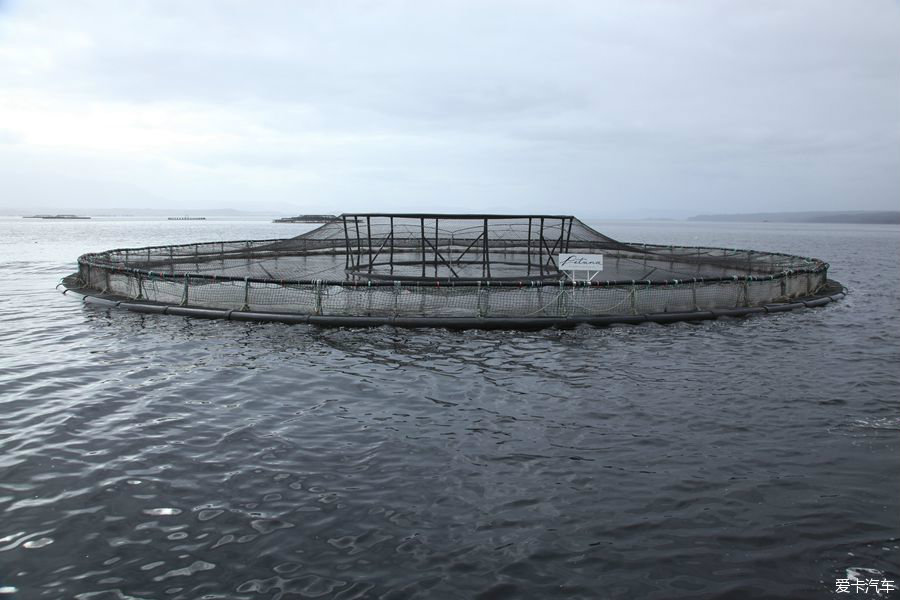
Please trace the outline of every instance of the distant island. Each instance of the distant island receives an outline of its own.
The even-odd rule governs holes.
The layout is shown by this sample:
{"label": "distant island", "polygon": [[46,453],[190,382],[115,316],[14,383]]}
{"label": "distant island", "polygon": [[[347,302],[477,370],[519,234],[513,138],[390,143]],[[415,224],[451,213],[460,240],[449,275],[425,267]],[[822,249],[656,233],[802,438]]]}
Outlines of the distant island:
{"label": "distant island", "polygon": [[829,223],[852,224],[900,224],[900,211],[806,211],[799,212],[748,213],[744,214],[706,214],[690,217],[688,221],[727,222],[761,222],[784,223]]}
{"label": "distant island", "polygon": [[293,217],[288,217],[276,219],[272,222],[277,223],[327,223],[338,219],[338,217],[334,215],[319,215],[312,214],[308,215],[300,215]]}
{"label": "distant island", "polygon": [[67,206],[30,204],[27,209],[33,212],[25,214],[21,206],[0,206],[0,216],[39,218],[58,214],[90,215],[94,218],[123,217],[155,217],[166,218],[170,216],[202,216],[208,218],[222,218],[241,219],[249,217],[266,217],[270,219],[279,216],[287,216],[291,214],[291,209],[271,208],[260,208],[252,210],[242,210],[226,208],[186,208],[182,206],[173,206],[158,208],[145,208],[129,206],[112,207],[76,206],[71,205]]}
{"label": "distant island", "polygon": [[92,218],[89,216],[82,216],[70,214],[57,214],[55,215],[35,215],[25,216],[22,218],[39,219],[62,220],[86,220]]}

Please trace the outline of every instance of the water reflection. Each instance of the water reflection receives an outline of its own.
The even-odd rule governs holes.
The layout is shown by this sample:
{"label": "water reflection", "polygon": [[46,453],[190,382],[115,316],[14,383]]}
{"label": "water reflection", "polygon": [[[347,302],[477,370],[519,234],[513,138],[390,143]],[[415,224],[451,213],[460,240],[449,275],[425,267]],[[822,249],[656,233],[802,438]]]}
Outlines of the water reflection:
{"label": "water reflection", "polygon": [[878,279],[895,288],[900,274],[883,251],[895,238],[828,237],[828,249],[794,233],[786,250],[824,256],[835,253],[860,284],[849,299],[820,311],[706,323],[518,333],[339,329],[197,320],[97,309],[53,291],[53,259],[18,280],[0,311],[0,564],[0,596],[13,598],[182,598],[601,597],[682,598],[740,596],[819,598],[850,568],[874,569],[896,579],[896,493],[883,476],[897,471],[900,446],[896,424],[900,348],[890,326],[900,312],[897,296],[869,283]]}

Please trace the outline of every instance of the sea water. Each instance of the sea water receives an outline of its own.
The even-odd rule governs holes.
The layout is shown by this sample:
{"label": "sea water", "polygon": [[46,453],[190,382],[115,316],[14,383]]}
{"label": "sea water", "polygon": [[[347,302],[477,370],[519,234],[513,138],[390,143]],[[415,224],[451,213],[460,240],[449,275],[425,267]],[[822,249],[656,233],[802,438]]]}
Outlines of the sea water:
{"label": "sea water", "polygon": [[823,598],[835,593],[836,581],[856,572],[900,585],[900,476],[900,230],[897,226],[592,222],[600,231],[623,241],[733,247],[815,256],[831,263],[830,276],[849,287],[847,298],[823,308],[712,322],[517,332],[374,329],[339,329],[187,319],[96,308],[54,289],[60,278],[76,270],[78,254],[118,247],[292,236],[315,226],[256,221],[111,219],[47,221],[0,218],[0,598],[152,599],[363,598]]}

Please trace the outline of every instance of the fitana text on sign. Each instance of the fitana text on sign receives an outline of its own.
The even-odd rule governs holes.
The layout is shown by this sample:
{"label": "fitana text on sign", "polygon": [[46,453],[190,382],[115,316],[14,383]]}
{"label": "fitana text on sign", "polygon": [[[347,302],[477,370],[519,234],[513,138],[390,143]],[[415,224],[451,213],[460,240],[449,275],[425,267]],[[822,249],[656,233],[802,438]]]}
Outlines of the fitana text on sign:
{"label": "fitana text on sign", "polygon": [[558,269],[562,271],[603,271],[603,254],[565,254],[561,253],[558,257]]}

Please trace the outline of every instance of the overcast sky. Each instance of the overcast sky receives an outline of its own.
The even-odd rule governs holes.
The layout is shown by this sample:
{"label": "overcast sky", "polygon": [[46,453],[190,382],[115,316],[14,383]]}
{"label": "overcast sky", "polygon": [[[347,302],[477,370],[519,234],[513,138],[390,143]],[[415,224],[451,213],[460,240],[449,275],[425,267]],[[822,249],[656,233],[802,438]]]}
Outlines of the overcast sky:
{"label": "overcast sky", "polygon": [[900,209],[900,2],[867,0],[497,2],[493,0],[380,2],[288,1],[0,1],[0,208],[156,207],[269,209],[292,212],[371,210],[504,211],[559,211],[585,216],[685,216],[699,212],[841,209]]}

